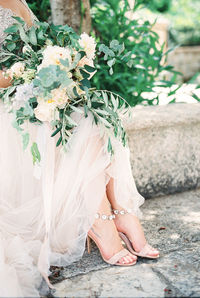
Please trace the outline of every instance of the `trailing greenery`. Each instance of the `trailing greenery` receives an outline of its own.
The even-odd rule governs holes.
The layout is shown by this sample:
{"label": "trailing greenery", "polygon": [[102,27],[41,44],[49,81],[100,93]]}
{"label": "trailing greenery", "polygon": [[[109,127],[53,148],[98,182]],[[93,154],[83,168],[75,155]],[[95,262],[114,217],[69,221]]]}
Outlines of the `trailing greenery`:
{"label": "trailing greenery", "polygon": [[[71,27],[50,25],[45,22],[38,22],[33,26],[26,30],[24,21],[18,17],[13,18],[17,21],[13,25],[4,31],[8,34],[3,44],[0,56],[0,69],[7,68],[4,76],[9,76],[12,80],[12,85],[7,88],[1,88],[0,93],[0,98],[9,112],[13,114],[13,126],[18,130],[22,137],[24,150],[29,145],[29,134],[24,130],[23,123],[28,122],[39,125],[43,122],[48,122],[53,130],[52,138],[58,134],[59,138],[57,142],[57,146],[62,145],[65,149],[69,138],[73,132],[73,128],[78,125],[73,118],[74,111],[88,117],[90,113],[95,123],[100,125],[103,128],[102,133],[108,134],[108,142],[107,146],[108,152],[113,153],[111,141],[113,132],[115,137],[122,141],[123,145],[126,145],[126,134],[122,126],[120,117],[118,112],[124,113],[128,111],[128,104],[121,96],[109,90],[96,90],[90,83],[91,76],[95,75],[96,69],[94,64],[96,45],[94,38],[90,37],[85,33],[80,36],[75,33]],[[99,45],[99,55],[103,56],[105,61],[109,67],[108,71],[113,74],[113,65],[118,61],[123,61],[124,64],[132,63],[132,59],[130,55],[126,55],[124,45],[119,43],[116,39],[107,44]],[[33,162],[40,162],[40,156],[36,142],[31,145],[31,152],[33,156]]]}
{"label": "trailing greenery", "polygon": [[[130,11],[128,0],[121,1],[111,0],[101,1],[103,0],[98,0],[92,8],[93,25],[95,29],[97,36],[101,42],[106,44],[112,39],[117,39],[120,44],[124,43],[125,49],[125,56],[133,58],[128,65],[120,61],[116,61],[114,68],[114,74],[111,76],[108,75],[108,69],[113,60],[111,59],[106,63],[103,64],[103,57],[99,57],[99,66],[97,74],[93,77],[93,82],[97,89],[101,88],[110,90],[110,89],[127,99],[131,107],[141,103],[151,105],[158,104],[159,102],[158,95],[156,98],[149,100],[146,94],[153,91],[154,87],[169,87],[174,83],[175,75],[169,80],[165,79],[167,73],[172,72],[170,73],[176,74],[172,67],[163,63],[166,58],[166,54],[164,52],[164,44],[161,48],[158,44],[159,38],[157,34],[152,29],[152,25],[149,21],[137,20],[138,19],[130,20],[127,16],[127,12]],[[141,3],[136,2],[136,9]]]}

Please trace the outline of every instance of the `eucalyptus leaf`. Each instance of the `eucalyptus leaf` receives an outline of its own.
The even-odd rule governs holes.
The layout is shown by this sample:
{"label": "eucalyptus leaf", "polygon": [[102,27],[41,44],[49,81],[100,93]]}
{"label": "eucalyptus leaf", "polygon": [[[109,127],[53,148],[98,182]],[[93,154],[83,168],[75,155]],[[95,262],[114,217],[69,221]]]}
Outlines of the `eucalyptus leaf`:
{"label": "eucalyptus leaf", "polygon": [[29,39],[31,44],[35,46],[37,45],[37,41],[36,30],[34,26],[33,25],[29,31]]}
{"label": "eucalyptus leaf", "polygon": [[23,150],[25,150],[28,146],[30,138],[29,133],[24,133],[23,135],[22,133],[23,143]]}
{"label": "eucalyptus leaf", "polygon": [[106,92],[102,91],[103,98],[106,106],[108,106],[108,96]]}
{"label": "eucalyptus leaf", "polygon": [[77,126],[78,125],[70,116],[66,115],[65,116],[65,117],[69,124],[73,126]]}
{"label": "eucalyptus leaf", "polygon": [[78,113],[82,114],[85,112],[83,110],[72,105],[70,105],[70,107],[73,111]]}
{"label": "eucalyptus leaf", "polygon": [[31,147],[31,151],[33,160],[33,164],[39,163],[41,160],[41,156],[38,148],[37,143],[34,142]]}

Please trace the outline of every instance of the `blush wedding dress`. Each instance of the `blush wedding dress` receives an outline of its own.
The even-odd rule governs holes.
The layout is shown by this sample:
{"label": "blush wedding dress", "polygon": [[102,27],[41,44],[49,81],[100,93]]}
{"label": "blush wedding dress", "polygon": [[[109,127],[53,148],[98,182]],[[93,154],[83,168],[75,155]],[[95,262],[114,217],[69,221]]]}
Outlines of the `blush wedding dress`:
{"label": "blush wedding dress", "polygon": [[[79,114],[74,113],[73,117],[78,123],[71,138],[66,152],[55,146],[56,140],[50,137],[50,129],[45,125],[38,126],[31,124],[27,124],[27,128],[30,133],[32,140],[36,140],[41,151],[42,161],[41,166],[33,166],[30,150],[23,151],[21,138],[16,129],[12,127],[12,115],[6,112],[2,102],[0,102],[0,130],[1,134],[0,149],[0,297],[39,297],[39,289],[43,276],[48,277],[50,265],[61,266],[66,266],[81,258],[84,252],[87,233],[94,221],[96,212],[105,193],[107,184],[110,178],[114,178],[114,192],[119,204],[124,208],[130,208],[139,216],[139,208],[144,199],[137,191],[132,175],[129,157],[129,149],[123,146],[120,141],[113,137],[112,142],[114,153],[112,157],[107,151],[107,134],[102,132],[102,128],[93,123],[92,116],[85,118]],[[4,30],[14,22],[13,12],[0,6],[0,49],[5,37]],[[30,12],[33,23],[36,19],[30,10]],[[20,0],[26,5],[25,0]]]}

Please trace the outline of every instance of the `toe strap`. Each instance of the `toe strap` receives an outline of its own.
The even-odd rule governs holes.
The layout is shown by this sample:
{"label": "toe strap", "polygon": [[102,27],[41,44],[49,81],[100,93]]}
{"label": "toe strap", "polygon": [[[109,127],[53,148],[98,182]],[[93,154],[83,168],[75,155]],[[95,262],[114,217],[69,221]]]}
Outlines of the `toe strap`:
{"label": "toe strap", "polygon": [[124,249],[122,250],[109,259],[107,262],[112,265],[116,264],[120,259],[128,255],[129,255],[129,251],[126,249]]}
{"label": "toe strap", "polygon": [[149,255],[150,252],[155,250],[152,248],[154,247],[150,246],[147,242],[146,244],[139,253],[140,255],[145,256]]}

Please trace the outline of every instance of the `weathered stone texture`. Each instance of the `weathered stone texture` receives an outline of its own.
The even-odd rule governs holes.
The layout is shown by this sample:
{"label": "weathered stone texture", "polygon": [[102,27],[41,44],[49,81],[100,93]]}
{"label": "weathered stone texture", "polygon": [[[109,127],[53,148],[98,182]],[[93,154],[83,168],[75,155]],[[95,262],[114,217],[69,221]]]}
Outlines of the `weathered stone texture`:
{"label": "weathered stone texture", "polygon": [[154,297],[200,297],[200,233],[199,229],[200,219],[199,213],[200,207],[200,190],[188,192],[147,200],[142,209],[144,214],[143,223],[145,233],[150,244],[158,248],[161,253],[161,257],[157,260],[151,260],[139,258],[136,265],[129,267],[123,267],[111,266],[105,263],[100,256],[98,250],[94,247],[90,256],[86,252],[83,258],[79,261],[63,269],[53,273],[52,277],[52,281],[56,282],[63,280],[62,282],[55,284],[56,292],[52,291],[50,297]]}
{"label": "weathered stone texture", "polygon": [[131,120],[126,118],[124,122],[129,138],[129,143],[131,154],[131,160],[134,177],[139,191],[147,198],[160,195],[173,193],[196,188],[200,185],[200,105],[198,104],[174,104],[163,106],[145,107],[133,109],[133,116]]}

